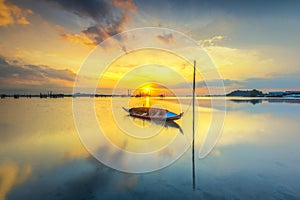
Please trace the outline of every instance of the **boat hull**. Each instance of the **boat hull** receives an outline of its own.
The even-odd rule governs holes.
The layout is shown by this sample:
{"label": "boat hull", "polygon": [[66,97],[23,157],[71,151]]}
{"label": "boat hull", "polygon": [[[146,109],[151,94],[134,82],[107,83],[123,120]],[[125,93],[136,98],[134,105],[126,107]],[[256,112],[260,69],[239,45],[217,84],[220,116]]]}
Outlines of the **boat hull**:
{"label": "boat hull", "polygon": [[136,107],[128,109],[127,109],[123,107],[124,110],[130,114],[128,115],[135,117],[144,119],[155,120],[177,120],[181,118],[183,114],[184,113],[177,114],[169,111],[165,109],[156,108],[142,107]]}

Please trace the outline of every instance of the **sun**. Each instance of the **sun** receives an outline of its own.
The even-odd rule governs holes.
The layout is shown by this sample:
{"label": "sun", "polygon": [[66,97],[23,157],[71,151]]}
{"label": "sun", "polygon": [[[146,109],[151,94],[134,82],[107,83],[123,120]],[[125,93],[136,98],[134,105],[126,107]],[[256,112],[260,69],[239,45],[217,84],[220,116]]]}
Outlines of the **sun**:
{"label": "sun", "polygon": [[157,85],[155,85],[151,83],[146,83],[148,84],[145,84],[141,86],[134,90],[133,95],[133,96],[140,97],[145,97],[149,96],[148,97],[157,95],[160,91],[156,86]]}
{"label": "sun", "polygon": [[146,93],[149,93],[150,89],[149,87],[146,87],[145,90]]}
{"label": "sun", "polygon": [[144,91],[145,95],[150,95],[151,91],[151,89],[148,85],[147,87],[145,87]]}

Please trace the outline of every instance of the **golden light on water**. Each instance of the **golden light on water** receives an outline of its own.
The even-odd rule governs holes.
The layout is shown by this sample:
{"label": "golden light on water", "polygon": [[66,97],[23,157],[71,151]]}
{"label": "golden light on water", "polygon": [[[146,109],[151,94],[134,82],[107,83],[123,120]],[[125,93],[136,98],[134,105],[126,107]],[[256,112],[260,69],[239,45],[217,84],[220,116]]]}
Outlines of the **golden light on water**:
{"label": "golden light on water", "polygon": [[[173,112],[178,113],[184,112],[183,111],[178,99],[171,89],[164,87],[160,85],[149,82],[134,89],[129,98],[115,98],[111,99],[111,104],[106,108],[113,108],[113,110],[107,110],[105,115],[103,115],[103,105],[96,102],[95,103],[96,114],[100,124],[103,124],[102,128],[104,132],[110,134],[105,134],[107,139],[115,145],[130,152],[143,152],[154,151],[154,149],[160,149],[174,140],[178,133],[179,129],[173,128],[164,129],[164,123],[160,124],[156,124],[150,121],[133,118],[128,115],[122,108],[123,107],[129,108],[136,107],[145,107],[167,109]],[[167,94],[173,97],[167,101],[163,101],[164,97],[159,95],[163,95]],[[175,122],[180,126],[182,122],[180,119]],[[136,133],[136,135],[131,135],[127,133]],[[140,138],[148,138],[146,140]],[[129,132],[125,130],[130,130]]]}
{"label": "golden light on water", "polygon": [[146,97],[145,100],[145,107],[150,107],[150,97]]}
{"label": "golden light on water", "polygon": [[[151,152],[156,149],[160,149],[174,140],[178,133],[178,129],[174,128],[170,128],[168,129],[164,128],[164,123],[158,125],[153,122],[136,118],[130,117],[121,107],[126,107],[130,108],[135,107],[156,107],[165,109],[169,109],[180,114],[181,108],[176,99],[174,99],[174,102],[164,101],[147,96],[139,98],[134,97],[128,98],[128,105],[126,105],[126,99],[122,98],[118,99],[112,99],[111,105],[106,106],[105,108],[97,102],[102,100],[96,100],[95,106],[97,118],[98,118],[99,124],[102,124],[101,128],[105,134],[107,139],[114,145],[131,152]],[[181,120],[175,121],[181,126]],[[105,114],[106,115],[102,115],[104,109],[106,109]],[[112,110],[109,110],[110,107],[117,108]]]}

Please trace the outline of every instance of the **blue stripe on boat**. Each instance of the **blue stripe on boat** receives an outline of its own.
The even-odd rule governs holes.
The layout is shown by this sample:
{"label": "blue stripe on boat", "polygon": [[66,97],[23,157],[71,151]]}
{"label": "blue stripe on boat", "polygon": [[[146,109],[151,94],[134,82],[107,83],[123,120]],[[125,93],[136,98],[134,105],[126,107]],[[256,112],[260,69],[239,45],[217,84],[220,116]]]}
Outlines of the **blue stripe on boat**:
{"label": "blue stripe on boat", "polygon": [[166,118],[173,117],[177,116],[178,115],[172,112],[167,112],[165,116]]}

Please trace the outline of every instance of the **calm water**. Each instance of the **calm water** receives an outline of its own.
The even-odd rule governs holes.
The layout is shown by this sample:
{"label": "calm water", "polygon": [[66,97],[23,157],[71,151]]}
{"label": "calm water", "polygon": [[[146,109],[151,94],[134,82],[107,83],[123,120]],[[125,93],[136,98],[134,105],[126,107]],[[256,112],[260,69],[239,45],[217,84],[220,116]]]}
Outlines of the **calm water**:
{"label": "calm water", "polygon": [[[300,131],[300,105],[298,101],[284,102],[276,100],[271,101],[253,100],[249,101],[241,100],[227,100],[227,112],[222,133],[217,144],[209,155],[203,159],[198,159],[198,152],[204,137],[212,121],[212,113],[217,115],[222,108],[217,105],[214,109],[210,109],[210,98],[201,98],[198,102],[197,119],[200,123],[195,150],[197,155],[196,160],[196,191],[192,190],[191,152],[190,148],[185,151],[184,147],[190,144],[191,138],[191,129],[190,100],[183,98],[181,107],[175,99],[150,99],[148,102],[140,99],[115,98],[111,104],[111,98],[95,98],[95,113],[92,117],[85,109],[85,103],[89,98],[78,98],[81,108],[88,114],[79,123],[87,128],[87,132],[78,135],[73,118],[72,107],[72,99],[1,99],[0,104],[0,199],[126,199],[153,199],[162,198],[185,199],[267,199],[300,199]],[[171,158],[184,152],[182,156],[172,164],[164,168],[153,172],[137,174],[133,173],[124,173],[108,167],[98,161],[86,150],[80,138],[94,133],[89,122],[95,116],[108,140],[116,146],[129,152],[144,153],[163,149],[172,142],[175,143],[166,151],[161,151],[154,159],[139,163],[134,163],[129,159],[124,161],[123,154],[115,154],[101,141],[95,140],[90,150],[97,147],[109,162],[113,160],[119,165],[129,168],[146,168],[153,162],[160,166],[171,162]],[[153,106],[164,107],[176,112],[185,111],[186,115],[175,124],[160,124],[131,118],[122,110],[120,106],[140,106],[148,103]],[[127,136],[124,132],[135,134]]]}

